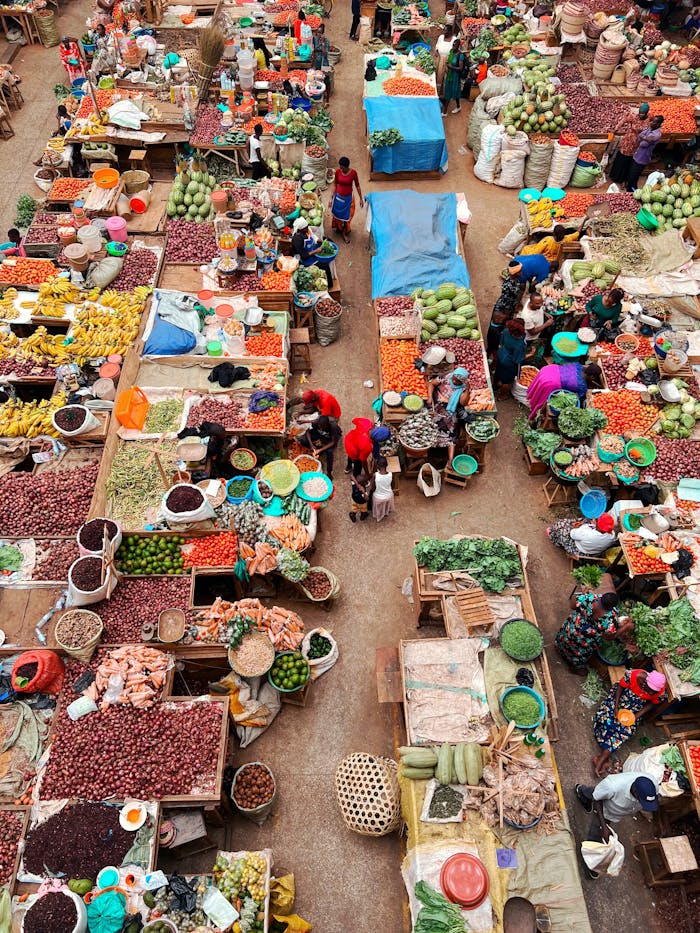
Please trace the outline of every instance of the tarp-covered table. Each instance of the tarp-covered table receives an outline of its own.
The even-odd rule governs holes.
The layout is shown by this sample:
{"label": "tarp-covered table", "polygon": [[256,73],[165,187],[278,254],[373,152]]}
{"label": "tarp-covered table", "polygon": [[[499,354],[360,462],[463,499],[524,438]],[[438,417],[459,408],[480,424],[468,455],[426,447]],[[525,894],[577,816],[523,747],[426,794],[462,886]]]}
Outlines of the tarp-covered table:
{"label": "tarp-covered table", "polygon": [[443,174],[447,170],[448,154],[440,103],[437,98],[405,98],[378,97],[364,99],[364,107],[367,114],[368,132],[396,128],[405,139],[392,146],[380,147],[372,150],[374,172],[393,174],[400,172],[419,172],[440,170]]}
{"label": "tarp-covered table", "polygon": [[421,194],[411,190],[401,189],[392,191],[372,192],[366,197],[371,211],[368,219],[374,254],[371,261],[373,298],[410,294],[417,287],[436,287],[445,281],[469,287],[469,277],[466,265],[458,249],[457,234],[457,198],[454,193],[436,194]]}

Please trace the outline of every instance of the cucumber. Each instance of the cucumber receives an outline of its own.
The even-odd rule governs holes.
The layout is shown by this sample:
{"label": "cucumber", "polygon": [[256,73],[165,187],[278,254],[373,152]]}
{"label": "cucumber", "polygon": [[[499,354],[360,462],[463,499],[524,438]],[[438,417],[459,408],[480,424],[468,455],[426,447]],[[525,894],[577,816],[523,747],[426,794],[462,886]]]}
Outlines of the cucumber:
{"label": "cucumber", "polygon": [[412,780],[428,780],[433,778],[434,774],[433,769],[429,768],[421,768],[407,767],[402,765],[401,774],[406,778]]}
{"label": "cucumber", "polygon": [[457,783],[462,784],[467,784],[467,778],[466,765],[464,757],[464,743],[460,743],[455,746],[453,751],[454,767],[457,779]]}
{"label": "cucumber", "polygon": [[435,776],[440,784],[445,785],[450,784],[452,753],[450,743],[443,743],[440,748],[438,755],[437,765],[435,771]]}

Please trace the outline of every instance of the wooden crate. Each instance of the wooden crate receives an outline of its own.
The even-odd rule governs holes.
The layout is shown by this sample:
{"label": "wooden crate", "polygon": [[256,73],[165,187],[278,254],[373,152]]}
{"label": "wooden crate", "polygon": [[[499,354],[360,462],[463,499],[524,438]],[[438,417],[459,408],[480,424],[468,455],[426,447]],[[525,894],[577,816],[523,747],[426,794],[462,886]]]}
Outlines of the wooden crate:
{"label": "wooden crate", "polygon": [[693,800],[699,819],[700,817],[700,787],[698,783],[698,779],[694,773],[690,753],[691,748],[695,748],[700,747],[700,741],[694,740],[687,740],[677,743],[680,750],[686,767],[687,774]]}
{"label": "wooden crate", "polygon": [[545,475],[548,471],[548,465],[543,461],[536,459],[531,448],[527,445],[523,444],[523,459],[527,466],[528,475]]}

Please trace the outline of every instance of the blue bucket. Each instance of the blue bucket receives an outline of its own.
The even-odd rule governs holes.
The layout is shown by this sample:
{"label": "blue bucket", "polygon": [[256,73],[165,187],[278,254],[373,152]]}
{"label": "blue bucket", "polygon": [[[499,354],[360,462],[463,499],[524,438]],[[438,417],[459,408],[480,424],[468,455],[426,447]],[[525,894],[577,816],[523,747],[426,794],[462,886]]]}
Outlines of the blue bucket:
{"label": "blue bucket", "polygon": [[310,110],[312,106],[312,102],[304,98],[297,97],[290,99],[290,109],[300,109],[306,112]]}
{"label": "blue bucket", "polygon": [[607,505],[607,496],[600,490],[591,490],[583,495],[579,504],[580,510],[584,517],[590,519],[597,519],[605,512]]}
{"label": "blue bucket", "polygon": [[[234,504],[239,504],[244,501],[252,499],[255,487],[255,482],[253,478],[249,476],[240,475],[231,478],[226,485],[226,489],[227,493],[226,497],[228,501]],[[229,490],[230,484],[238,480],[246,480],[249,484],[248,489],[245,495],[241,497],[232,496]]]}

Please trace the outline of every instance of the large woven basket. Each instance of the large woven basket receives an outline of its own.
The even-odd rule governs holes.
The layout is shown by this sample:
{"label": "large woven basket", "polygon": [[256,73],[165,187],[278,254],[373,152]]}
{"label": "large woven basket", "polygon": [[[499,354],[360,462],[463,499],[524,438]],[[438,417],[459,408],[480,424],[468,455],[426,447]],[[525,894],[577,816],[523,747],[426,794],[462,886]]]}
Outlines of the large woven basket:
{"label": "large woven basket", "polygon": [[[88,662],[91,658],[101,639],[103,628],[101,617],[97,614],[89,610],[77,608],[68,610],[61,615],[56,624],[54,631],[54,637],[57,645],[63,649],[68,655],[84,662]],[[65,643],[63,629],[71,618],[80,618],[92,621],[96,626],[94,635],[77,647],[70,647]]]}
{"label": "large woven basket", "polygon": [[397,829],[401,822],[400,801],[400,792],[397,773],[398,769],[397,763],[391,759],[362,753],[354,753],[341,761],[335,773],[336,792],[342,817],[348,829],[366,836],[384,836]]}

